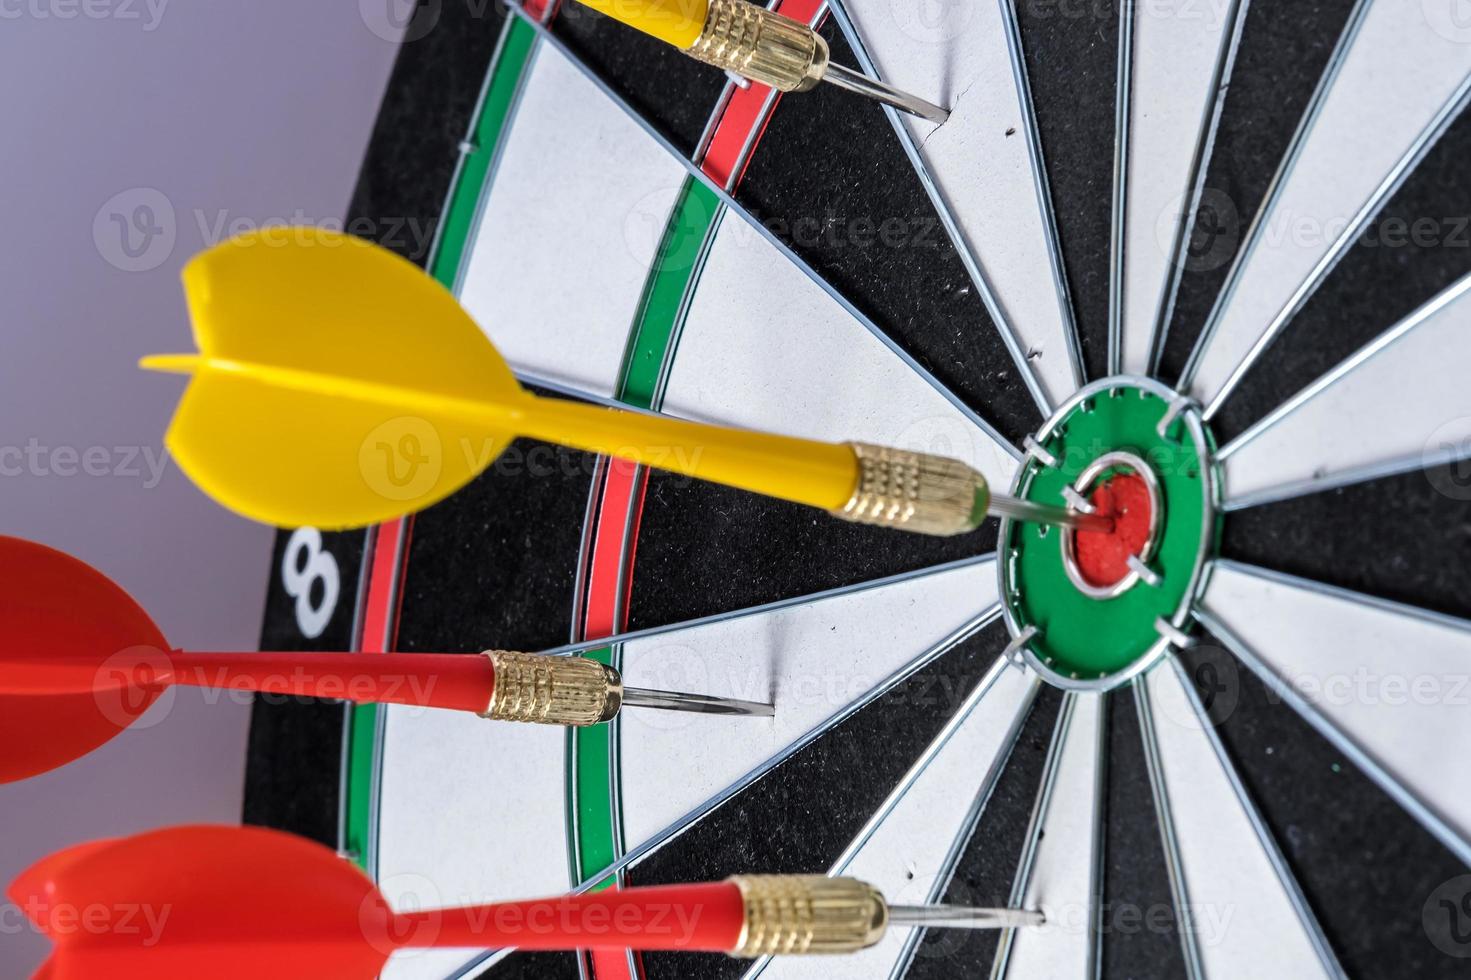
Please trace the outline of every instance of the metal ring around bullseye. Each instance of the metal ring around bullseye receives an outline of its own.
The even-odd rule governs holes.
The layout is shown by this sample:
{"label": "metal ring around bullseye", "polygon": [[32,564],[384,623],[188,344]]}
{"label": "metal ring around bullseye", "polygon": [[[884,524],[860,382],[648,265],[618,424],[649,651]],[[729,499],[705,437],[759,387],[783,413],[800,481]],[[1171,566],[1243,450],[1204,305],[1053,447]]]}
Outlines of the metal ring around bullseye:
{"label": "metal ring around bullseye", "polygon": [[[1121,451],[1112,451],[1101,456],[1088,466],[1074,482],[1073,487],[1078,493],[1086,497],[1095,482],[1107,471],[1114,468],[1125,468],[1138,475],[1145,484],[1151,507],[1148,539],[1138,557],[1143,562],[1149,562],[1157,546],[1163,506],[1162,495],[1158,478],[1144,460],[1132,453]],[[1061,537],[1063,567],[1069,579],[1078,590],[1091,598],[1102,600],[1114,598],[1132,588],[1140,579],[1139,573],[1132,569],[1118,581],[1108,586],[1096,586],[1087,581],[1077,563],[1075,539],[1076,530],[1063,527]]]}

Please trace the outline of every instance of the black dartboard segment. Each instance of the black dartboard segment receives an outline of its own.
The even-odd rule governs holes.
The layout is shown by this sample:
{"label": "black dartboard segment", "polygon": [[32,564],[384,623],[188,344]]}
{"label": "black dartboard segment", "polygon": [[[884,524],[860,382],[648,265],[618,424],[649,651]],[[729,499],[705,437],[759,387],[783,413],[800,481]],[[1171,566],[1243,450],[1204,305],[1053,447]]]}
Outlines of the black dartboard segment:
{"label": "black dartboard segment", "polygon": [[1113,0],[1099,0],[1067,11],[1044,4],[1020,4],[1017,13],[1051,194],[1088,376],[1093,379],[1108,374],[1107,358],[1110,288],[1108,257],[1112,231],[1114,169],[1117,146],[1116,117],[1120,8]]}
{"label": "black dartboard segment", "polygon": [[1104,971],[1107,976],[1179,976],[1185,973],[1179,934],[1179,918],[1170,889],[1166,861],[1135,698],[1131,692],[1122,691],[1110,697],[1109,788],[1107,803],[1107,830],[1102,915]]}
{"label": "black dartboard segment", "polygon": [[[799,506],[753,500],[749,495],[679,477],[654,475],[649,482],[628,623],[638,629],[730,611],[928,567],[990,551],[995,534],[987,529],[952,539],[907,537],[896,540],[891,532],[836,523]],[[713,564],[698,557],[718,548],[728,560]]]}
{"label": "black dartboard segment", "polygon": [[1251,225],[1257,214],[1338,44],[1355,4],[1349,0],[1248,5],[1231,84],[1221,108],[1220,120],[1204,183],[1192,244],[1193,259],[1183,269],[1178,298],[1161,359],[1162,377],[1178,377],[1214,306]]}
{"label": "black dartboard segment", "polygon": [[[1217,638],[1209,636],[1185,658],[1201,691],[1215,690],[1235,706],[1220,719],[1219,732],[1276,836],[1351,976],[1456,976],[1461,971],[1428,940],[1421,917],[1428,897],[1441,883],[1464,873],[1464,866],[1412,820],[1400,808],[1255,677],[1239,668]],[[1366,890],[1379,897],[1372,906],[1342,902],[1335,897],[1343,892]]]}
{"label": "black dartboard segment", "polygon": [[[252,712],[244,809],[244,821],[275,826],[335,846],[338,840],[338,773],[342,758],[343,710],[338,704],[278,696],[258,696]],[[359,532],[319,533],[311,529],[277,534],[260,649],[269,650],[345,650],[354,647],[365,536]]]}
{"label": "black dartboard segment", "polygon": [[[889,792],[982,679],[1006,639],[999,624],[989,628],[842,723],[762,779],[742,796],[742,806],[718,810],[634,871],[632,883],[665,883],[691,879],[716,880],[739,873],[810,874],[825,872],[881,806]],[[697,962],[675,954],[646,957],[650,977],[739,977],[746,967],[726,956]]]}

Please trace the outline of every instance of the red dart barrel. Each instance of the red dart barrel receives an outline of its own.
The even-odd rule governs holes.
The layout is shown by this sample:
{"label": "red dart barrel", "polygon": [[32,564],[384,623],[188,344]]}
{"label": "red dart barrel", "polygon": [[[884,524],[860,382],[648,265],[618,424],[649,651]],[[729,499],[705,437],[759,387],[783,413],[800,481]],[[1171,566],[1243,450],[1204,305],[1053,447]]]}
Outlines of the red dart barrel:
{"label": "red dart barrel", "polygon": [[612,948],[651,951],[673,950],[729,953],[739,945],[745,918],[744,901],[738,885],[728,882],[683,885],[651,886],[474,907],[396,915],[398,935],[405,936],[405,946],[516,948],[524,950],[558,950]]}

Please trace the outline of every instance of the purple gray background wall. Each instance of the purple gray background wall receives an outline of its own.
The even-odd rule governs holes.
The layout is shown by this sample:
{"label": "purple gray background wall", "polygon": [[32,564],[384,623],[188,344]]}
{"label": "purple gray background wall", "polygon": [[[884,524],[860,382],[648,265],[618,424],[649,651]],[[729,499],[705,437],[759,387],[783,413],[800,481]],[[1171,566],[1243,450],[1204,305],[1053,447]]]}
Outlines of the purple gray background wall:
{"label": "purple gray background wall", "polygon": [[[179,379],[143,375],[134,366],[140,354],[191,347],[177,274],[188,256],[228,233],[267,221],[324,222],[343,216],[396,50],[396,30],[409,0],[251,0],[245,3],[149,0],[0,0],[0,336],[0,531],[57,546],[99,566],[143,602],[175,645],[247,650],[257,644],[272,532],[228,514],[204,497],[170,463],[160,470],[161,438],[182,385]],[[238,821],[249,707],[205,701],[196,691],[157,707],[139,726],[88,759],[28,783],[0,787],[0,886],[44,853],[75,842],[174,823]],[[24,925],[16,909],[0,904],[0,977],[25,977],[43,958],[47,944]]]}

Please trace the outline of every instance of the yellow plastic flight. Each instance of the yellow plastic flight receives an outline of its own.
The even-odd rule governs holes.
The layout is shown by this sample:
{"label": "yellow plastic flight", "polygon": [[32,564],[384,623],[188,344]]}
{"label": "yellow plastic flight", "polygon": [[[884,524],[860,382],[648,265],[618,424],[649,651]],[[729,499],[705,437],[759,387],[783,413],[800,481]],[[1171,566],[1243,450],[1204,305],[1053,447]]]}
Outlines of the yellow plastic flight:
{"label": "yellow plastic flight", "polygon": [[704,29],[708,14],[708,0],[580,0],[586,5],[629,26],[683,49],[693,47]]}
{"label": "yellow plastic flight", "polygon": [[183,276],[199,354],[145,357],[143,367],[193,375],[167,435],[166,444],[185,472],[220,504],[251,518],[280,526],[357,527],[398,517],[442,500],[482,471],[518,436],[532,437],[826,509],[841,508],[855,490],[859,465],[850,446],[719,427],[535,396],[523,390],[495,348],[448,291],[412,264],[362,240],[316,228],[274,228],[239,236],[193,259]]}

